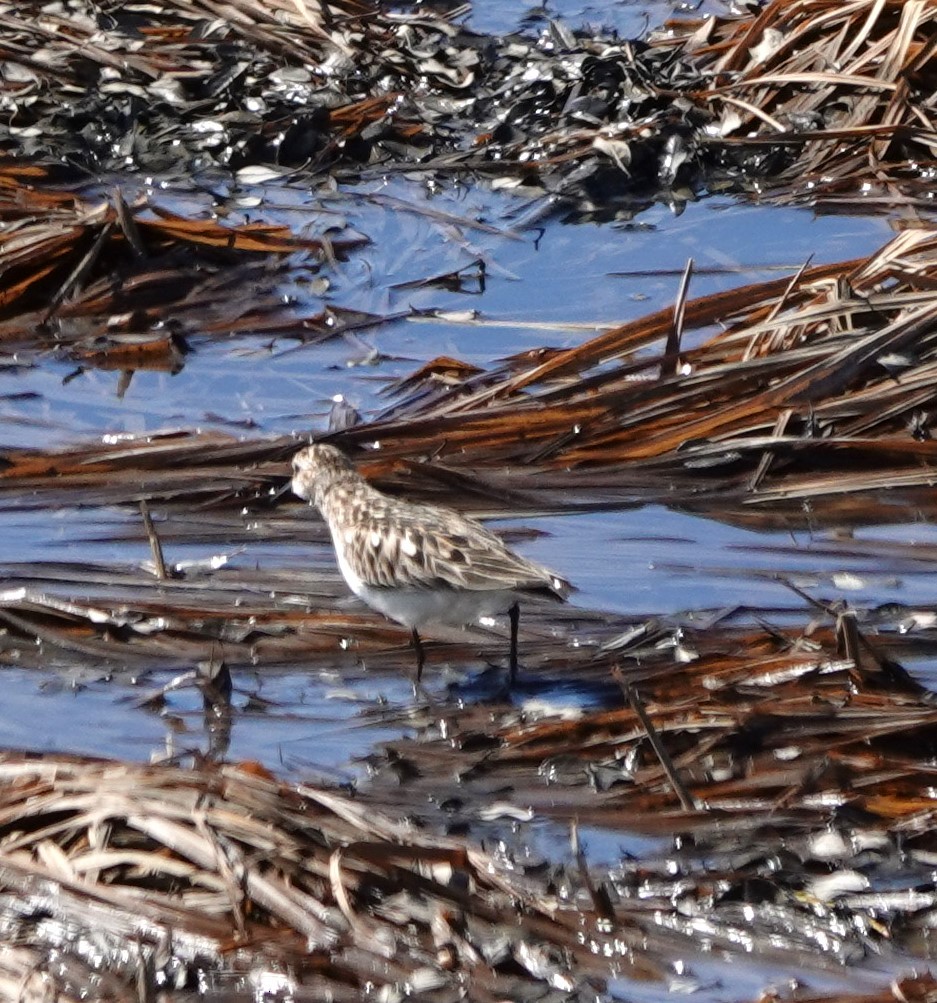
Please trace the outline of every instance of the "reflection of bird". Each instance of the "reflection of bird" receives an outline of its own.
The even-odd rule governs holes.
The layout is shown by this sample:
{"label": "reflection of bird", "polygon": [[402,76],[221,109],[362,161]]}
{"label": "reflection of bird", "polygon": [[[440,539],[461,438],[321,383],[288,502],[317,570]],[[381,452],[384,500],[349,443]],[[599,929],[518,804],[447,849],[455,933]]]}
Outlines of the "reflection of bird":
{"label": "reflection of bird", "polygon": [[417,656],[417,682],[421,677],[425,657],[418,629],[430,623],[464,626],[483,617],[508,613],[511,626],[510,678],[513,683],[517,669],[518,600],[538,594],[564,600],[571,588],[568,582],[546,568],[511,551],[502,540],[474,520],[448,508],[405,501],[387,495],[368,485],[341,451],[327,444],[315,444],[298,451],[293,460],[292,492],[315,504],[328,524],[340,570],[352,591],[374,609],[411,629],[411,640]]}

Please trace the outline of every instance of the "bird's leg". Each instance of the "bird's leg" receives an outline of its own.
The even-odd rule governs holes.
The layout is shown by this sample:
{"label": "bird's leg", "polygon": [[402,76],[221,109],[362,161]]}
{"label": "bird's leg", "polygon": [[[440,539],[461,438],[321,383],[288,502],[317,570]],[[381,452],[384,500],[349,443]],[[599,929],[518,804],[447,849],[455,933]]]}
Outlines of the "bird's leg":
{"label": "bird's leg", "polygon": [[518,642],[519,610],[519,604],[515,602],[509,610],[510,626],[511,630],[510,647],[509,688],[513,688],[516,678],[518,667],[518,658],[517,654]]}
{"label": "bird's leg", "polygon": [[425,655],[422,643],[416,628],[411,628],[411,643],[416,654],[417,661],[416,682],[416,686],[419,687],[421,683],[421,678],[425,660]]}

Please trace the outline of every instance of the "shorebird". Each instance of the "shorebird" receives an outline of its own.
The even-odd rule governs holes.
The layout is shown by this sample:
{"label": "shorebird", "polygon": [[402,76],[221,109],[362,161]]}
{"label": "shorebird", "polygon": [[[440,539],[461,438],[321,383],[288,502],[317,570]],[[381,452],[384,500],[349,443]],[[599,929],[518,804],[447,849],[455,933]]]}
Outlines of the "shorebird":
{"label": "shorebird", "polygon": [[443,506],[417,503],[387,495],[368,484],[344,454],[334,446],[319,443],[303,448],[293,458],[292,491],[316,506],[329,527],[339,568],[350,589],[368,605],[409,629],[417,663],[416,683],[420,683],[425,657],[419,630],[431,623],[462,627],[479,619],[507,613],[511,622],[510,684],[516,679],[519,601],[525,597],[546,596],[563,602],[571,589],[570,584],[554,572],[511,551],[500,538],[473,519]]}

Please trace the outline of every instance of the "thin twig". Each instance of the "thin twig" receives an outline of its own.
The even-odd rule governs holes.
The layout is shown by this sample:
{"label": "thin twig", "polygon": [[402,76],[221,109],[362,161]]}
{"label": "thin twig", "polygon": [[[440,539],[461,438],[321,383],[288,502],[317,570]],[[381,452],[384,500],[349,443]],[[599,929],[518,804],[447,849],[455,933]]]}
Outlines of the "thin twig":
{"label": "thin twig", "polygon": [[614,910],[604,887],[597,888],[591,876],[579,836],[578,820],[573,820],[570,826],[570,837],[571,849],[576,860],[581,880],[590,897],[597,915],[609,920],[614,919]]}
{"label": "thin twig", "polygon": [[679,778],[672,759],[661,741],[658,733],[648,715],[638,692],[633,685],[625,680],[620,668],[616,666],[611,673],[621,687],[625,696],[644,728],[652,747],[684,810],[693,812],[702,810],[704,806],[693,797]]}
{"label": "thin twig", "polygon": [[674,308],[673,321],[668,333],[664,357],[661,362],[660,375],[662,379],[676,374],[685,319],[687,295],[690,281],[693,271],[693,259],[689,258],[686,264],[676,298]]}
{"label": "thin twig", "polygon": [[[757,489],[774,460],[774,452],[766,449],[762,454],[757,467],[749,482],[749,491],[753,492]],[[793,409],[785,408],[779,414],[772,432],[772,438],[779,438],[784,435],[788,424],[793,414]]]}
{"label": "thin twig", "polygon": [[148,508],[147,502],[141,498],[139,505],[152,555],[157,577],[161,581],[166,580],[170,577],[167,570],[160,541]]}

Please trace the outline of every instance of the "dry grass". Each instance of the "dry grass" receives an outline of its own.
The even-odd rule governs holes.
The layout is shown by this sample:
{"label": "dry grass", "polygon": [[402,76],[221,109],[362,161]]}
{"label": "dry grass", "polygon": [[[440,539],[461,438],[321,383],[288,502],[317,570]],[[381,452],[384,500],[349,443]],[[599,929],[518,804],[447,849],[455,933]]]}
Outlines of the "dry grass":
{"label": "dry grass", "polygon": [[423,838],[411,828],[333,791],[305,786],[296,791],[278,784],[255,764],[185,770],[51,755],[39,757],[7,752],[0,756],[0,871],[5,928],[12,943],[0,955],[0,990],[8,1000],[88,998],[75,985],[93,986],[96,1000],[148,999],[161,983],[233,985],[246,977],[280,979],[296,999],[356,999],[379,988],[388,994],[418,987],[431,999],[454,1000],[468,990],[474,999],[538,999],[549,986],[573,988],[587,973],[600,979],[608,967],[582,939],[606,946],[617,966],[647,980],[661,978],[655,962],[637,952],[642,937],[619,926],[614,937],[602,932],[601,918],[588,904],[556,896],[519,862],[513,867],[456,839]]}
{"label": "dry grass", "polygon": [[[888,520],[895,507],[882,505],[883,492],[931,513],[935,452],[929,421],[935,405],[937,241],[928,231],[909,229],[867,259],[803,268],[797,275],[680,303],[682,341],[672,338],[675,310],[665,310],[624,325],[568,350],[527,353],[483,372],[428,366],[401,385],[385,415],[336,435],[335,441],[349,449],[380,443],[380,452],[358,454],[366,473],[391,486],[445,500],[468,494],[469,506],[486,512],[566,509],[657,500],[743,523],[795,525]],[[219,434],[177,433],[108,445],[91,444],[63,452],[5,451],[0,493],[7,505],[44,504],[52,498],[90,504],[140,501],[191,502],[222,510],[252,502],[266,509],[269,487],[282,483],[296,439],[236,440]]]}
{"label": "dry grass", "polygon": [[711,86],[695,96],[711,115],[706,138],[731,161],[733,147],[750,151],[773,199],[795,199],[828,205],[877,207],[929,204],[929,167],[937,157],[935,116],[937,11],[932,4],[897,0],[838,3],[833,0],[771,0],[753,16],[671,25],[676,30],[656,43],[666,49],[676,49],[711,79]]}
{"label": "dry grass", "polygon": [[[532,610],[523,622],[524,667],[540,687],[574,686],[594,703],[557,713],[533,701],[468,703],[458,694],[405,710],[416,739],[383,745],[357,798],[314,787],[287,789],[253,764],[178,768],[9,752],[0,757],[0,995],[69,1001],[93,981],[102,1000],[148,998],[174,965],[187,977],[277,976],[295,999],[359,1000],[365,991],[441,1000],[594,996],[612,974],[662,981],[668,961],[704,936],[710,948],[772,950],[804,967],[822,958],[851,965],[894,944],[922,957],[933,918],[935,703],[901,665],[937,650],[933,609],[874,611],[819,604],[771,610],[738,609],[625,620],[584,609]],[[922,225],[905,230],[874,254],[711,296],[693,298],[691,270],[674,307],[617,327],[568,350],[545,348],[480,368],[442,357],[388,388],[384,412],[333,437],[383,486],[497,515],[662,503],[753,526],[829,526],[937,516],[932,416],[937,405],[937,237]],[[304,170],[321,173],[381,122],[379,151],[439,173],[494,170],[576,200],[570,169],[640,170],[654,191],[679,183],[679,160],[782,199],[850,206],[862,184],[877,208],[927,206],[937,135],[934,126],[936,8],[929,3],[774,1],[751,17],[702,23],[651,43],[659,77],[641,78],[651,63],[630,47],[573,38],[575,52],[645,88],[646,113],[635,120],[610,101],[609,120],[476,136],[466,152],[432,147],[434,132],[393,93],[337,93]],[[327,317],[284,316],[274,290],[285,266],[319,270],[361,241],[296,236],[284,228],[184,219],[155,204],[128,204],[119,192],[97,202],[56,191],[47,171],[23,159],[0,168],[0,342],[123,370],[179,367],[188,335],[273,330],[312,340],[382,319],[335,311]],[[47,562],[2,567],[0,661],[22,667],[181,668],[221,659],[232,668],[298,665],[370,672],[410,672],[405,633],[373,615],[344,610],[337,576],[321,569],[149,569]],[[194,0],[166,5],[172,16],[133,47],[115,6],[111,22],[25,8],[3,14],[4,40],[23,79],[3,78],[18,126],[30,126],[29,80],[52,87],[50,54],[66,89],[108,70],[115,94],[153,96],[200,122],[186,80],[212,86],[210,114],[243,95],[215,58],[224,46],[252,48],[251,79],[301,65],[314,76],[326,60],[411,83],[423,78],[434,95],[477,91],[487,101],[512,82],[486,76],[479,42],[442,19],[391,16],[363,4],[237,3],[224,8]],[[294,437],[251,440],[185,431],[48,451],[7,448],[0,459],[0,507],[151,505],[154,540],[326,539],[306,511],[270,494],[285,483]],[[674,839],[659,855],[594,869],[578,847],[553,869],[437,832],[445,823],[477,834],[522,808],[549,819]],[[429,661],[504,660],[503,638],[473,631],[438,637]],[[245,163],[284,122],[281,108],[265,120],[224,126]],[[925,976],[852,1003],[932,997]],[[935,557],[926,547],[902,557],[923,567]],[[423,49],[445,54],[426,78]],[[568,80],[554,77],[555,100],[565,106]],[[158,327],[170,313],[182,325],[170,335]],[[194,31],[209,16],[215,38]]]}

